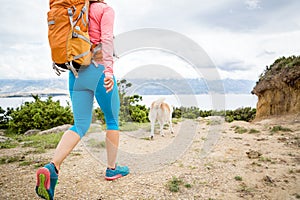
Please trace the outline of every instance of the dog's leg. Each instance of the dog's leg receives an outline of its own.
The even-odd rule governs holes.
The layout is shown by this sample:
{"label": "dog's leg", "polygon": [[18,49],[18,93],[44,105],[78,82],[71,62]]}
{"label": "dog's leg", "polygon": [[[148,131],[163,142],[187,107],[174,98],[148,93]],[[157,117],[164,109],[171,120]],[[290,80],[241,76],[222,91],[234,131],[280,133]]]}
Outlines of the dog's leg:
{"label": "dog's leg", "polygon": [[154,131],[155,125],[155,121],[152,120],[151,122],[151,126],[150,139],[153,139],[154,137]]}
{"label": "dog's leg", "polygon": [[153,109],[150,109],[149,115],[148,117],[151,125],[150,138],[151,139],[155,138],[154,137],[155,125],[157,114],[156,110],[152,108]]}
{"label": "dog's leg", "polygon": [[163,130],[164,124],[164,122],[163,121],[159,121],[160,127],[160,134],[163,138],[164,136]]}
{"label": "dog's leg", "polygon": [[172,118],[169,122],[170,133],[171,132],[173,135],[174,131],[172,125]]}

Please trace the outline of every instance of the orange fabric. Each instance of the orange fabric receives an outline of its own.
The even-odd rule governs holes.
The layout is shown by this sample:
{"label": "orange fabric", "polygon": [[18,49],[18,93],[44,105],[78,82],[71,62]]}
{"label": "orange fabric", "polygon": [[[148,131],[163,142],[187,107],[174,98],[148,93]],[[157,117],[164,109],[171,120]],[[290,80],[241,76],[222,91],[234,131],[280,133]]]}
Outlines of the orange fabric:
{"label": "orange fabric", "polygon": [[98,63],[99,62],[103,62],[103,54],[101,49],[96,51],[93,50],[99,45],[95,44],[92,44],[91,48],[92,56],[93,60]]}
{"label": "orange fabric", "polygon": [[[48,23],[51,22],[48,26],[48,37],[51,50],[52,59],[54,63],[62,64],[67,62],[74,61],[79,64],[84,65],[89,65],[91,60],[91,55],[90,51],[91,45],[90,43],[80,38],[72,37],[73,32],[83,36],[89,41],[88,27],[88,23],[87,18],[89,5],[88,4],[88,0],[50,0],[50,10],[48,13]],[[68,13],[68,8],[72,8],[73,14],[73,22],[76,20],[85,4],[87,5],[86,10],[82,17],[78,21],[75,25],[73,30],[71,25],[70,20]],[[75,57],[85,52],[89,52],[88,55],[75,59]],[[74,12],[73,5],[76,9],[75,14]],[[85,23],[84,25],[83,20]]]}

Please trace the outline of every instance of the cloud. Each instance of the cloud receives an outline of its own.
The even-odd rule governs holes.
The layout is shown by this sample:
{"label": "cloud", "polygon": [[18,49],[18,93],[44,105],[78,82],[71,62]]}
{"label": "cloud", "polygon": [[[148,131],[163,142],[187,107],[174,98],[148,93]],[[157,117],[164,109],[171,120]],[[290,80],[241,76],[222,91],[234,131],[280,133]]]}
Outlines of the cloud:
{"label": "cloud", "polygon": [[126,55],[119,60],[116,61],[114,67],[114,71],[117,78],[121,78],[130,76],[130,78],[158,78],[156,79],[163,78],[178,78],[179,73],[181,77],[190,78],[200,78],[204,75],[199,74],[192,65],[174,54],[170,52],[163,51],[156,49],[148,49],[146,50],[142,50],[136,51]]}
{"label": "cloud", "polygon": [[220,0],[216,1],[200,0],[178,1],[166,0],[162,0],[158,2],[145,0],[130,0],[128,1],[114,1],[108,2],[115,8],[117,17],[116,22],[116,28],[117,32],[121,32],[131,30],[134,28],[143,28],[147,27],[164,28],[178,31],[188,29],[192,26],[202,27],[200,22],[195,16],[202,15],[206,15],[220,9],[228,4],[232,3],[237,0]]}
{"label": "cloud", "polygon": [[27,79],[36,79],[51,78],[55,78],[54,74],[52,70],[52,66],[50,56],[50,51],[48,45],[44,44],[22,43],[18,43],[20,44],[15,44],[8,48],[6,54],[0,56],[1,67],[4,66],[10,70],[0,69],[5,73],[1,73],[1,78],[12,78],[15,76],[14,78]]}
{"label": "cloud", "polygon": [[259,57],[270,56],[271,55],[272,56],[276,54],[276,52],[267,50],[264,50],[256,56],[259,58]]}
{"label": "cloud", "polygon": [[27,1],[17,0],[15,1],[7,1],[0,6],[0,11],[2,15],[2,20],[0,24],[0,49],[1,53],[0,58],[0,78],[11,78],[30,79],[47,78],[52,76],[48,73],[51,66],[50,51],[47,38],[47,18],[48,2],[44,1],[37,1],[29,0]]}
{"label": "cloud", "polygon": [[260,9],[261,8],[260,3],[261,3],[260,0],[246,0],[245,3],[247,6],[247,8],[251,10],[256,9]]}
{"label": "cloud", "polygon": [[300,15],[297,9],[300,5],[300,1],[291,1],[293,0],[285,1],[278,0],[270,1],[253,1],[229,1],[225,4],[221,4],[208,12],[195,12],[196,15],[192,19],[192,21],[210,28],[211,29],[221,29],[228,30],[234,32],[259,32],[270,33],[275,31],[278,32],[282,32],[299,30],[299,20]]}
{"label": "cloud", "polygon": [[217,67],[220,69],[224,71],[247,71],[248,69],[248,68],[244,66],[244,62],[242,60],[238,60],[236,61],[226,62],[219,66]]}
{"label": "cloud", "polygon": [[[266,65],[270,65],[278,58],[283,56],[300,55],[300,46],[298,45],[300,42],[300,31],[287,32],[283,33],[274,33],[270,34],[264,33],[245,33],[225,31],[210,31],[208,30],[200,36],[196,32],[190,36],[201,45],[215,64],[220,69],[220,73],[223,78],[234,78],[243,77],[252,80],[257,80],[260,73],[264,70]],[[232,63],[235,65],[227,65]]]}
{"label": "cloud", "polygon": [[26,1],[18,0],[13,1],[5,1],[0,8],[2,19],[0,24],[1,36],[2,36],[0,40],[2,44],[7,44],[23,42],[42,41],[46,41],[47,37],[47,18],[48,2],[44,1],[36,1],[30,0]]}

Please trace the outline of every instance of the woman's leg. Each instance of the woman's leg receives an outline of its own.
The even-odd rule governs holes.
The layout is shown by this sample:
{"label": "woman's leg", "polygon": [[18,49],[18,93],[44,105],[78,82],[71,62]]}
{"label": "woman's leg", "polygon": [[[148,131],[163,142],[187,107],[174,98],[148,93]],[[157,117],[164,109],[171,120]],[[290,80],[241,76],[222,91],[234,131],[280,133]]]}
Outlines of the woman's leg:
{"label": "woman's leg", "polygon": [[100,106],[104,114],[107,127],[106,135],[106,139],[107,161],[107,167],[110,168],[115,168],[115,164],[117,159],[117,155],[119,143],[119,129],[118,124],[119,126],[118,119],[119,121],[118,114],[119,116],[120,103],[117,85],[116,81],[114,79],[114,87],[112,91],[106,94],[106,90],[103,85],[104,83],[104,76],[103,74],[101,78],[99,81],[98,87],[97,87],[95,95],[98,103]]}
{"label": "woman's leg", "polygon": [[[69,130],[65,132],[60,141],[55,151],[52,161],[55,165],[58,171],[61,165],[64,160],[78,143],[85,134],[90,126],[92,115],[93,102],[94,98],[94,93],[90,90],[81,86],[89,85],[91,80],[86,76],[80,74],[80,78],[76,79],[73,74],[70,73],[69,80],[70,98],[71,96],[73,114],[74,118],[74,124]],[[96,80],[93,81],[96,82]]]}
{"label": "woman's leg", "polygon": [[115,168],[115,165],[117,157],[118,148],[119,144],[119,131],[117,130],[107,130],[106,133],[106,142],[107,160],[107,167],[110,168]]}
{"label": "woman's leg", "polygon": [[64,160],[78,143],[80,140],[80,136],[75,132],[71,130],[69,130],[65,132],[56,148],[55,153],[53,157],[52,161],[57,169],[58,170],[60,170],[60,167],[62,163]]}
{"label": "woman's leg", "polygon": [[78,143],[87,131],[90,125],[92,117],[92,112],[95,88],[97,87],[99,77],[101,76],[103,70],[91,66],[87,68],[80,71],[79,74],[80,78],[76,79],[70,71],[69,78],[69,87],[72,104],[73,113],[74,119],[74,124],[69,130],[65,132],[60,141],[57,147],[51,163],[48,164],[41,168],[39,168],[36,174],[37,177],[36,192],[41,198],[48,199],[54,199],[54,191],[57,183],[58,177],[58,171],[61,165],[64,160]]}

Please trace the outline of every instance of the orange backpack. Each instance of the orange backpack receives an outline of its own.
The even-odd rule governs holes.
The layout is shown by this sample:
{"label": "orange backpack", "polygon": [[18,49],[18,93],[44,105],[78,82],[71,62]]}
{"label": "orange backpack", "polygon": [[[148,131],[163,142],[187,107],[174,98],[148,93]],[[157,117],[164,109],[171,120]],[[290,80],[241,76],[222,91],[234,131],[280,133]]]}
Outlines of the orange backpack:
{"label": "orange backpack", "polygon": [[48,37],[51,50],[51,54],[53,62],[53,68],[56,72],[57,76],[68,69],[72,71],[76,78],[78,77],[78,71],[81,66],[88,66],[91,62],[91,45],[89,36],[88,31],[88,18],[89,0],[50,0],[50,10],[48,13]]}

